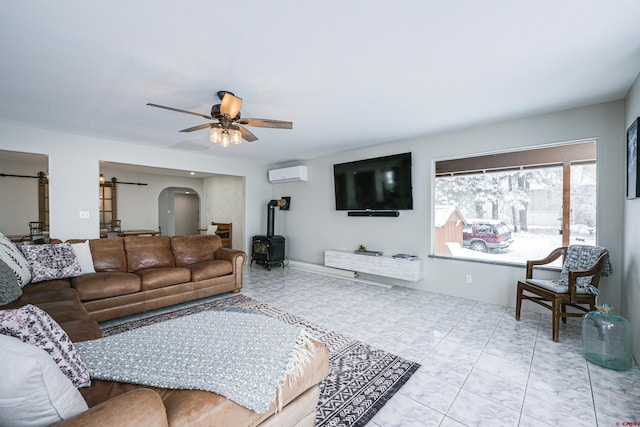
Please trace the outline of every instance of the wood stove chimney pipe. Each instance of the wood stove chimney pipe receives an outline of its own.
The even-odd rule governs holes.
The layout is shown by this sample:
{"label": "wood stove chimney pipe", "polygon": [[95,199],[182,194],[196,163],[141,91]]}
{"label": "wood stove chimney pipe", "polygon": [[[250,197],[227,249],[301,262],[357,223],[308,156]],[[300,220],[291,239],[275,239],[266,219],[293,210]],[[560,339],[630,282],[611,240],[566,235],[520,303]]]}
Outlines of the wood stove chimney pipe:
{"label": "wood stove chimney pipe", "polygon": [[268,204],[268,213],[267,236],[270,237],[274,235],[274,208],[277,207],[283,208],[287,206],[288,202],[284,199],[272,199]]}

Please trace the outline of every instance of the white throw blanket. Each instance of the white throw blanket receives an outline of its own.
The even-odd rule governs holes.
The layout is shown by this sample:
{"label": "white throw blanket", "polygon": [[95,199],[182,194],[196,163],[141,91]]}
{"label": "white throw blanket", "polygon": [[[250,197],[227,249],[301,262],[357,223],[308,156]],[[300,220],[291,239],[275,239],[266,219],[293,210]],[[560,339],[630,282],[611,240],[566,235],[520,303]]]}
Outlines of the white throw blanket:
{"label": "white throw blanket", "polygon": [[206,390],[222,395],[241,405],[260,413],[266,412],[277,397],[277,411],[282,409],[281,388],[288,374],[293,382],[300,376],[304,367],[311,359],[313,348],[309,335],[304,329],[286,324],[262,314],[235,308],[226,308],[221,310],[207,311],[147,326],[96,340],[77,343],[76,346],[93,379],[111,380],[165,388]]}

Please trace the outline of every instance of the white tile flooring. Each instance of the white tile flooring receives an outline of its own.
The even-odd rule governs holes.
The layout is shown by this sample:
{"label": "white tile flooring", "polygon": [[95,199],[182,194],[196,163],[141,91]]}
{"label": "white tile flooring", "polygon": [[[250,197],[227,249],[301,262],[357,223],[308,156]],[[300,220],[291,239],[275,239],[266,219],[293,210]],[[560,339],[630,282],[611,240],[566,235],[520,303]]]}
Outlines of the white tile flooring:
{"label": "white tile flooring", "polygon": [[419,363],[421,367],[369,423],[368,427],[423,426],[589,426],[625,426],[640,422],[640,372],[637,367],[628,372],[617,372],[586,362],[581,355],[580,320],[572,319],[562,325],[559,344],[551,340],[550,316],[524,311],[520,321],[514,320],[514,307],[506,307],[401,287],[388,288],[326,276],[289,267],[269,270],[259,266],[246,267],[243,294],[301,316],[308,320]]}

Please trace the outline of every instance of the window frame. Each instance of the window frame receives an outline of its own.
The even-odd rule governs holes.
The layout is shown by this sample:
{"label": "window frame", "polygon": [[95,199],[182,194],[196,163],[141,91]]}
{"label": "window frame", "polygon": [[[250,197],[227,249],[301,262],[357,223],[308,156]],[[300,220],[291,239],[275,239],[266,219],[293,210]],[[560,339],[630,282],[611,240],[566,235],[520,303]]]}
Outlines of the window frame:
{"label": "window frame", "polygon": [[[436,253],[436,229],[435,222],[436,200],[436,181],[438,177],[472,175],[491,172],[537,169],[544,167],[562,167],[562,202],[561,223],[562,247],[570,244],[571,228],[571,167],[576,165],[595,164],[597,169],[597,150],[598,138],[588,138],[579,140],[523,148],[509,149],[500,151],[463,156],[459,156],[432,160],[432,172],[431,243],[430,257],[454,259],[476,262],[507,265],[521,265],[526,262],[499,261],[471,258]],[[598,181],[596,169],[596,187]]]}

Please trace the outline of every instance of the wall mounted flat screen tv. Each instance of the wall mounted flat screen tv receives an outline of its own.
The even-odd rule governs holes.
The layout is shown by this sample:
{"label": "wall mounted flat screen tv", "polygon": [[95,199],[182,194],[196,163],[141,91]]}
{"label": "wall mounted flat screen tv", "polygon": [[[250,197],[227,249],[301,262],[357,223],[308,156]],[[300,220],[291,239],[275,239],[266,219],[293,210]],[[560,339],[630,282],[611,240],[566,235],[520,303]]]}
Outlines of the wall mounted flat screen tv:
{"label": "wall mounted flat screen tv", "polygon": [[336,210],[413,210],[412,187],[412,162],[411,153],[405,153],[356,161],[338,164],[334,164],[334,178]]}

